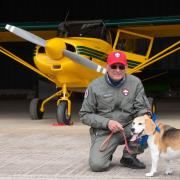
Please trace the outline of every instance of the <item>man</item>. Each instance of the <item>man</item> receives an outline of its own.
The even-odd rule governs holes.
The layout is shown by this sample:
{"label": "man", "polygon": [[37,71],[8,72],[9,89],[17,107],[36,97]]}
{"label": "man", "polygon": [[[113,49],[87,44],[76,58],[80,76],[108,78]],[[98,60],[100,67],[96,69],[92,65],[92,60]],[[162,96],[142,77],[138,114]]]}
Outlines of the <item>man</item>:
{"label": "man", "polygon": [[[84,99],[80,113],[80,120],[85,124],[91,126],[90,131],[91,140],[91,144],[89,162],[92,171],[103,171],[107,169],[110,165],[113,154],[119,144],[124,144],[124,138],[120,131],[124,131],[129,144],[131,136],[131,123],[134,117],[146,114],[151,114],[150,107],[148,100],[145,94],[143,86],[140,80],[136,76],[126,74],[127,66],[127,60],[124,52],[116,51],[109,54],[107,58],[107,72],[104,76],[97,79],[92,82],[86,90]],[[132,154],[128,153],[125,147],[120,163],[124,166],[131,168],[144,169],[145,165],[136,158],[136,155],[144,151],[136,152],[132,150]],[[108,146],[104,151],[100,151],[100,147],[107,138],[112,131],[114,133],[109,142]]]}

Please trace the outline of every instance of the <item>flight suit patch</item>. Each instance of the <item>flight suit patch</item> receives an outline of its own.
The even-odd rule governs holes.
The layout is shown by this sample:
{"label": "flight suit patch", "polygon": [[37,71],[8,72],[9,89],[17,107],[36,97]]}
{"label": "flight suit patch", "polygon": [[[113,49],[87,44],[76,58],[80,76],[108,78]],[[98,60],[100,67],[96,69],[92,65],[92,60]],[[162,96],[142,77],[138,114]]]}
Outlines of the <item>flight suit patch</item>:
{"label": "flight suit patch", "polygon": [[124,96],[128,96],[129,93],[128,88],[127,90],[126,88],[122,90],[122,92]]}

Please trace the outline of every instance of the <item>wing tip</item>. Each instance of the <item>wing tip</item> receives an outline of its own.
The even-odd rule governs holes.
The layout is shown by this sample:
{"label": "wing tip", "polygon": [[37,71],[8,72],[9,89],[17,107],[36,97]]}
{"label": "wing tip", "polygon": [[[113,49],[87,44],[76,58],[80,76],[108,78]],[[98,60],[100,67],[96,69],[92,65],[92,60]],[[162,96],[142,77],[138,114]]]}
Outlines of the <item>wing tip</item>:
{"label": "wing tip", "polygon": [[5,29],[11,32],[13,32],[14,26],[12,26],[8,24],[6,24]]}

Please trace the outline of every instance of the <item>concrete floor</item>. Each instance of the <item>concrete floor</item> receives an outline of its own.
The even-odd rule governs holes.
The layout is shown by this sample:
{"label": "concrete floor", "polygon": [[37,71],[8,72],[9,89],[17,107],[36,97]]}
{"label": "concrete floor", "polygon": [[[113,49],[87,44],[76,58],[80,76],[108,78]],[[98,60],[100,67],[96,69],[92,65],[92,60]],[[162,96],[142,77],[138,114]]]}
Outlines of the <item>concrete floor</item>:
{"label": "concrete floor", "polygon": [[[61,127],[52,125],[56,122],[56,106],[53,104],[49,104],[46,111],[45,116],[43,120],[31,120],[29,117],[29,102],[24,100],[13,100],[0,100],[0,180],[27,180],[36,179],[43,180],[70,179],[97,180],[104,179],[102,180],[117,179],[150,179],[152,178],[146,178],[144,174],[150,169],[150,157],[149,150],[146,150],[145,153],[139,156],[140,160],[146,164],[147,169],[143,170],[134,170],[126,168],[120,166],[119,161],[121,157],[123,146],[118,147],[113,157],[112,166],[109,171],[99,173],[91,172],[88,165],[88,160],[90,141],[88,130],[90,128],[80,123],[78,119],[78,111],[80,107],[80,103],[77,101],[73,101],[73,113],[72,117],[74,121],[74,125]],[[157,100],[158,113],[157,117],[163,122],[180,128],[180,99]],[[175,171],[173,176],[165,176],[164,174],[165,162],[160,161],[159,168],[159,173],[154,177],[152,179],[167,179],[169,180],[173,178],[173,180],[180,179],[180,173],[179,168],[180,160],[178,160],[173,164]]]}

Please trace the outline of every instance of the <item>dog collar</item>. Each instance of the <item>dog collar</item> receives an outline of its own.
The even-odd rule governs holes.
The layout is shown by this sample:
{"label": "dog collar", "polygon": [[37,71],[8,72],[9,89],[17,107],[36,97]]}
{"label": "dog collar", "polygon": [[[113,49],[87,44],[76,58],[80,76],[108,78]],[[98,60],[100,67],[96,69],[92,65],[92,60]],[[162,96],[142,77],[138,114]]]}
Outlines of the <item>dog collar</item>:
{"label": "dog collar", "polygon": [[153,112],[152,119],[156,126],[155,131],[159,132],[160,134],[160,129],[156,123],[156,118],[157,120],[156,116],[155,112],[154,114]]}
{"label": "dog collar", "polygon": [[138,139],[138,143],[142,146],[147,142],[149,136],[148,135],[144,135],[142,136]]}

